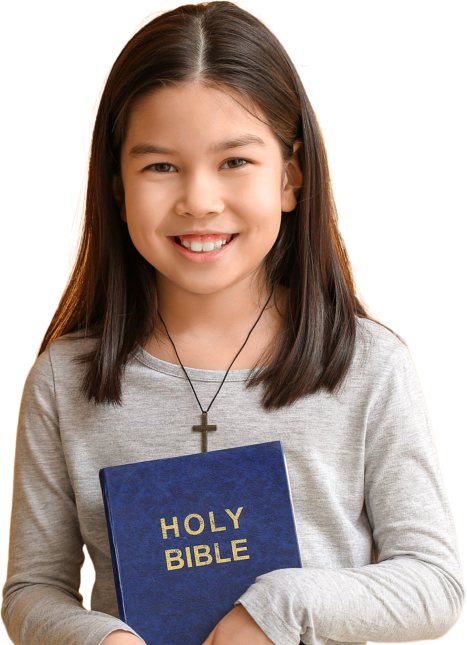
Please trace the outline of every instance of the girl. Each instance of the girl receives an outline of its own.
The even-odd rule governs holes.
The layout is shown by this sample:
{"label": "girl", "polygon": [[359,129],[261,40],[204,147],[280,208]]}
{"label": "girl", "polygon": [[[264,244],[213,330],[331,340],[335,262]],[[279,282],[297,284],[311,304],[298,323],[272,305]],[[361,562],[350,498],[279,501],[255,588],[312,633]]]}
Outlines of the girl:
{"label": "girl", "polygon": [[[215,427],[204,448],[215,450],[280,439],[287,457],[303,569],[280,569],[258,577],[206,639],[203,645],[311,645],[431,639],[446,633],[460,615],[464,594],[453,523],[444,491],[424,399],[408,349],[401,338],[371,318],[356,294],[349,262],[338,228],[325,151],[319,127],[295,68],[276,38],[258,19],[228,1],[181,6],[152,20],[129,41],[112,68],[99,106],[92,143],[84,229],[74,271],[25,384],[18,428],[9,566],[2,615],[12,641],[24,645],[136,645],[143,640],[118,615],[98,471],[107,466],[194,453],[203,449],[199,433],[192,431],[205,410]],[[85,543],[97,571],[90,612],[84,609],[78,589]]]}

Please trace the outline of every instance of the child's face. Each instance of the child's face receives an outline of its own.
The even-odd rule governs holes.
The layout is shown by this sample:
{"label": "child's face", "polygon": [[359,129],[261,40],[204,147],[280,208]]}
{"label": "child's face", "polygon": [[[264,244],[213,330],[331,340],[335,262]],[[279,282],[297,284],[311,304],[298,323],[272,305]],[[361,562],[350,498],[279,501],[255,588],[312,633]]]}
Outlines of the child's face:
{"label": "child's face", "polygon": [[[292,211],[296,204],[293,188],[288,184],[279,144],[269,127],[251,115],[230,97],[219,91],[194,84],[160,89],[137,102],[130,116],[127,134],[121,153],[121,164],[125,203],[122,216],[127,222],[130,235],[137,250],[170,283],[192,293],[205,294],[217,292],[242,281],[250,281],[277,238],[281,220],[281,211]],[[294,184],[299,184],[301,178],[295,157],[288,167]],[[241,145],[241,140],[227,146],[226,142],[248,138],[264,142]],[[211,237],[182,237],[204,235]]]}

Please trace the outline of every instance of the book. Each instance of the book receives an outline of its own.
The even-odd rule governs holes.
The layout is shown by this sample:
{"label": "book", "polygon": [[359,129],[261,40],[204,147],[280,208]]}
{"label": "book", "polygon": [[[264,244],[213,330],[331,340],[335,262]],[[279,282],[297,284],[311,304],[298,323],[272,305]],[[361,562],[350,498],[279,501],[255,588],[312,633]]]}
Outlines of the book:
{"label": "book", "polygon": [[201,645],[220,620],[234,607],[234,603],[260,575],[276,569],[302,567],[286,464],[281,442],[273,441],[227,449],[103,468],[99,472],[105,510],[120,619],[129,625],[150,645]]}

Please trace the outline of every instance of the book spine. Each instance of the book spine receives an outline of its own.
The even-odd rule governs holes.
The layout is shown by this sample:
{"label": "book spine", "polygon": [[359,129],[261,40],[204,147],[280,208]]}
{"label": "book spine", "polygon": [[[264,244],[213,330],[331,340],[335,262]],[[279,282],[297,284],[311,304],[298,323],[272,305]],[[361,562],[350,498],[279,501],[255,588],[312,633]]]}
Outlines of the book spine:
{"label": "book spine", "polygon": [[120,576],[120,566],[116,541],[114,539],[113,522],[110,498],[107,486],[107,479],[105,469],[101,469],[99,472],[99,476],[107,524],[109,541],[114,577],[116,593],[120,619],[126,623],[126,614],[121,583]]}

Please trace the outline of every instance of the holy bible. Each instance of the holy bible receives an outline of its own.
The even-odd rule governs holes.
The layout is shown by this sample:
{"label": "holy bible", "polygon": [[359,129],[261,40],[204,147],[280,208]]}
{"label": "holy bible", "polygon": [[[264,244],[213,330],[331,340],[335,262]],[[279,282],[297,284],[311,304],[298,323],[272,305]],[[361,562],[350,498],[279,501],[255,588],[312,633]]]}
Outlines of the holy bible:
{"label": "holy bible", "polygon": [[272,442],[104,468],[99,473],[105,509],[120,619],[129,625],[150,645],[201,645],[219,621],[234,607],[234,603],[260,575],[276,569],[302,567],[286,465],[281,441]]}

